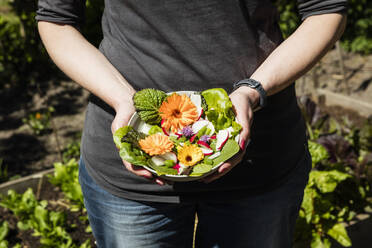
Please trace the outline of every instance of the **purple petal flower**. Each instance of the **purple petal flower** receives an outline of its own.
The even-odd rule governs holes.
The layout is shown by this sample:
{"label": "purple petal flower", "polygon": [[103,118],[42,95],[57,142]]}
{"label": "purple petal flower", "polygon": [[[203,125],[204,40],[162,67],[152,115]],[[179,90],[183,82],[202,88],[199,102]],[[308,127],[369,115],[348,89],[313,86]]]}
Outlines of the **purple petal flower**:
{"label": "purple petal flower", "polygon": [[186,137],[191,137],[193,135],[193,131],[191,127],[189,126],[187,126],[182,129],[182,134]]}
{"label": "purple petal flower", "polygon": [[200,141],[202,141],[206,143],[208,143],[210,139],[210,136],[208,135],[203,135],[200,137]]}

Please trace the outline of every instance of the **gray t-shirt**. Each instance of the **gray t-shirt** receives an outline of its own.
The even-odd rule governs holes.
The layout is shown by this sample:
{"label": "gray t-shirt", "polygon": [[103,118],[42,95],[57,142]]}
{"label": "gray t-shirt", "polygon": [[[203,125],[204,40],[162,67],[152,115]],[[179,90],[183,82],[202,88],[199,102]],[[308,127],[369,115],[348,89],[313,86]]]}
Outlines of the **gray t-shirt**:
{"label": "gray t-shirt", "polygon": [[[250,76],[263,61],[283,40],[277,23],[278,15],[275,6],[268,0],[151,0],[106,0],[102,21],[103,37],[99,49],[136,90],[144,88],[156,88],[166,91],[189,90],[201,90],[217,87],[221,87],[231,92],[233,83]],[[175,183],[171,185],[161,186],[127,171],[123,165],[113,141],[110,126],[116,112],[97,97],[92,96],[88,105],[82,141],[82,155],[88,171],[96,183],[108,191],[118,196],[135,200],[166,202],[195,201],[200,200],[223,201],[270,190],[287,179],[306,152],[306,142],[305,127],[296,100],[294,84],[268,98],[268,106],[256,112],[251,130],[251,139],[244,160],[225,176],[209,184],[198,182]],[[36,19],[79,26],[84,23],[84,0],[40,0]],[[345,11],[346,0],[298,0],[298,8],[302,19],[312,15]]]}

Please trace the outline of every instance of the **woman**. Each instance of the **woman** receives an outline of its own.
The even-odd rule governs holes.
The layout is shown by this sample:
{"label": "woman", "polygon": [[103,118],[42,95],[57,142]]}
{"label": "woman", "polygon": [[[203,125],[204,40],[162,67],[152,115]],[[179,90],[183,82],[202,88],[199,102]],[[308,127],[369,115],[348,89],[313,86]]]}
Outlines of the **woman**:
{"label": "woman", "polygon": [[[293,82],[313,66],[342,34],[345,24],[346,0],[298,0],[298,7],[303,22],[287,40],[283,41],[277,23],[277,11],[270,1],[246,0],[171,0],[106,0],[102,20],[103,38],[98,51],[80,34],[79,29],[84,20],[84,0],[40,0],[37,15],[39,31],[46,48],[55,63],[72,79],[92,93],[87,109],[81,149],[80,178],[90,222],[99,247],[191,247],[194,227],[194,217],[197,212],[196,247],[286,247],[291,247],[294,225],[301,202],[311,164],[307,148],[304,124],[297,106]],[[217,172],[202,181],[168,184],[145,170],[121,160],[112,140],[112,132],[127,123],[134,111],[132,97],[135,92],[143,88],[156,88],[166,91],[189,90],[202,90],[221,86],[228,91],[236,112],[237,119],[243,128],[239,144],[245,150],[221,166]]]}

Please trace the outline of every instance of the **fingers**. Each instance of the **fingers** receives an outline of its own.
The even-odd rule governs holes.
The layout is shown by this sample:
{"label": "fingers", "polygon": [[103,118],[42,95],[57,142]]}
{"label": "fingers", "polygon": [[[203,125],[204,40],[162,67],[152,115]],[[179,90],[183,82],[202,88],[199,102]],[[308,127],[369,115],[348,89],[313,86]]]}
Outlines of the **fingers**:
{"label": "fingers", "polygon": [[250,132],[250,128],[253,118],[253,112],[251,108],[251,103],[248,97],[244,94],[238,91],[236,91],[230,96],[233,106],[233,111],[235,112],[236,118],[236,122],[240,124],[242,127],[242,129],[240,133],[239,144],[242,150],[245,150],[246,147],[249,142]]}
{"label": "fingers", "polygon": [[147,179],[152,180],[159,185],[163,186],[164,185],[167,183],[168,184],[172,184],[171,182],[155,177],[154,177],[152,173],[144,168],[139,166],[133,165],[123,160],[123,162],[128,171],[132,172],[133,173],[138,176],[143,177]]}

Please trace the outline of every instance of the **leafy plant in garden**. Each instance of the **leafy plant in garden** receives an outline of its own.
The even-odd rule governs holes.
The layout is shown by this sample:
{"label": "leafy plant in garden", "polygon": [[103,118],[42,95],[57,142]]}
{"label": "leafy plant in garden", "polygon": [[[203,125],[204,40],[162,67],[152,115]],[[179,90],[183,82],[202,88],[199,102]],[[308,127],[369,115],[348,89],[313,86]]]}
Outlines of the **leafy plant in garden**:
{"label": "leafy plant in garden", "polygon": [[81,145],[80,141],[76,140],[68,144],[66,148],[64,150],[62,156],[63,158],[63,162],[67,163],[70,160],[74,158],[75,159],[79,159],[80,155],[80,145]]}
{"label": "leafy plant in garden", "polygon": [[311,153],[313,169],[310,174],[308,184],[306,187],[303,201],[297,222],[296,231],[296,240],[308,240],[312,248],[331,247],[331,239],[335,240],[345,247],[351,246],[351,241],[345,229],[344,224],[348,222],[358,213],[362,213],[366,207],[371,205],[368,195],[370,194],[370,186],[366,176],[366,170],[362,168],[361,161],[365,161],[368,154],[372,154],[370,149],[369,142],[372,135],[366,125],[361,129],[355,127],[346,119],[341,123],[335,120],[328,115],[323,113],[317,105],[307,97],[300,97],[299,104],[306,122],[309,140],[309,149]]}
{"label": "leafy plant in garden", "polygon": [[72,159],[65,164],[61,163],[54,163],[54,171],[53,175],[49,176],[49,180],[52,184],[61,188],[65,195],[67,199],[69,199],[73,205],[72,205],[71,211],[79,211],[84,210],[83,194],[78,180],[78,162],[74,159]]}
{"label": "leafy plant in garden", "polygon": [[9,190],[7,196],[3,197],[0,206],[10,209],[15,214],[19,220],[17,224],[17,227],[22,230],[26,230],[33,229],[33,236],[40,236],[40,242],[43,247],[52,247],[73,248],[78,247],[82,248],[89,247],[89,240],[85,241],[83,244],[79,245],[74,244],[72,239],[66,230],[66,218],[64,212],[50,211],[47,208],[47,201],[37,201],[35,196],[30,188],[23,194],[17,194],[14,190]]}
{"label": "leafy plant in garden", "polygon": [[40,135],[44,133],[51,128],[51,118],[52,112],[54,112],[55,111],[53,107],[49,107],[46,111],[42,112],[38,112],[30,114],[29,114],[27,118],[23,118],[22,121],[30,127],[36,135]]}
{"label": "leafy plant in garden", "polygon": [[8,240],[7,242],[6,238],[9,232],[9,226],[8,222],[4,221],[1,223],[0,224],[0,248],[7,248],[8,246]]}
{"label": "leafy plant in garden", "polygon": [[[339,165],[329,163],[329,154],[322,145],[310,141],[309,149],[312,155],[314,169],[310,174],[308,184],[305,189],[304,199],[301,208],[297,222],[296,235],[296,240],[311,240],[311,248],[324,247],[331,247],[330,237],[345,247],[351,247],[351,241],[345,228],[344,224],[352,219],[356,213],[364,212],[364,208],[370,204],[367,200],[367,192],[370,187],[366,184],[360,183],[351,175],[344,171]],[[322,168],[322,171],[316,168]]]}

